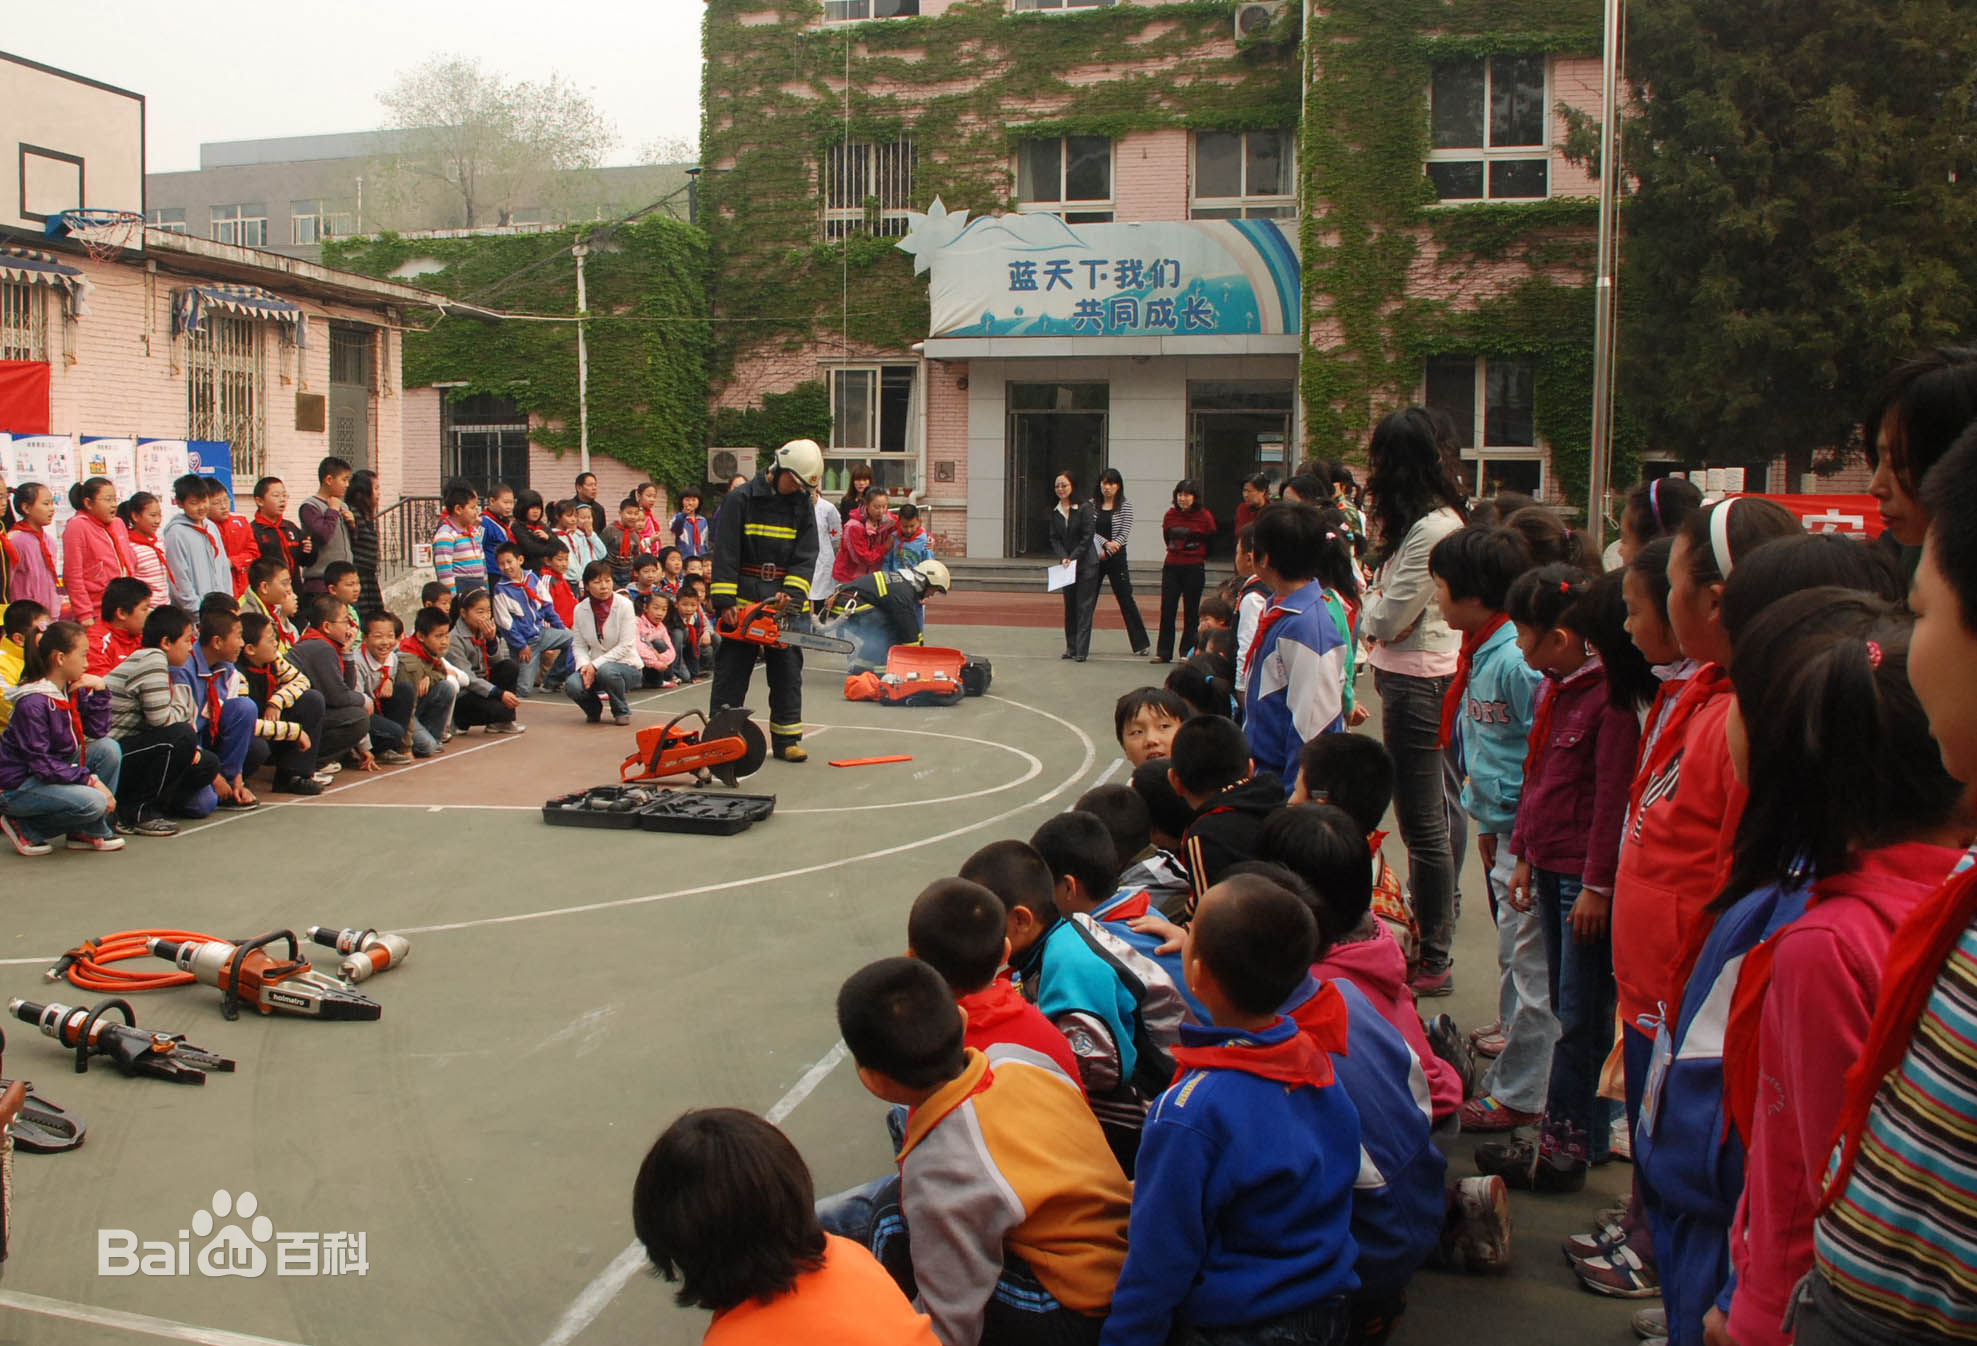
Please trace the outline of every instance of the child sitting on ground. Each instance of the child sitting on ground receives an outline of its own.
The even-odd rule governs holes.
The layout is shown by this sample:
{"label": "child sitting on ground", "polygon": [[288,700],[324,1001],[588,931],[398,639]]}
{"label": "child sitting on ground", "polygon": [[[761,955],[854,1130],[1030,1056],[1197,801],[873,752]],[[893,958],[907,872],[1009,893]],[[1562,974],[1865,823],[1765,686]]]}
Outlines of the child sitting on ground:
{"label": "child sitting on ground", "polygon": [[61,620],[41,631],[25,654],[21,681],[12,693],[13,713],[0,735],[0,831],[23,857],[47,855],[65,834],[67,850],[116,851],[126,844],[111,825],[121,762],[120,746],[110,737],[111,707],[102,679],[87,673],[88,648],[83,627]]}
{"label": "child sitting on ground", "polygon": [[427,757],[438,754],[454,733],[452,716],[459,694],[466,688],[467,676],[448,661],[452,623],[448,610],[431,605],[417,612],[412,631],[404,636],[398,646],[395,676],[400,685],[411,687],[417,707],[413,727],[414,756]]}
{"label": "child sitting on ground", "polygon": [[1193,809],[1193,817],[1183,841],[1183,857],[1190,874],[1195,901],[1232,865],[1255,857],[1254,842],[1267,816],[1284,804],[1284,790],[1279,778],[1267,771],[1255,772],[1243,732],[1229,718],[1205,716],[1186,721],[1174,735],[1169,777],[1173,789]]}
{"label": "child sitting on ground", "polygon": [[257,614],[267,618],[274,632],[278,653],[284,653],[300,636],[290,617],[295,610],[294,600],[296,591],[290,570],[277,558],[264,557],[249,565],[249,588],[241,600],[241,615]]}
{"label": "child sitting on ground", "polygon": [[1151,813],[1145,800],[1129,785],[1106,784],[1090,790],[1076,801],[1073,809],[1096,816],[1106,828],[1112,840],[1115,856],[1126,866],[1117,879],[1120,891],[1143,893],[1164,915],[1170,906],[1184,914],[1189,882],[1185,866],[1172,854],[1153,842]]}
{"label": "child sitting on ground", "polygon": [[223,593],[212,593],[202,602],[196,643],[190,658],[182,665],[171,668],[170,677],[190,690],[200,744],[217,755],[221,767],[213,783],[213,808],[245,811],[258,806],[259,800],[244,783],[247,756],[254,742],[258,708],[246,694],[235,664],[242,650],[241,618],[225,606],[233,601]]}
{"label": "child sitting on ground", "polygon": [[677,656],[667,629],[673,601],[663,590],[648,594],[644,607],[637,620],[637,640],[641,666],[642,686],[669,688],[677,685],[678,680],[672,672]]}
{"label": "child sitting on ground", "polygon": [[422,609],[435,609],[450,613],[452,591],[450,587],[437,581],[426,582],[422,588],[420,605]]}
{"label": "child sitting on ground", "polygon": [[1005,906],[1012,972],[1028,998],[1067,1036],[1079,1061],[1082,1083],[1121,1166],[1130,1174],[1146,1104],[1172,1076],[1166,1049],[1175,1041],[1185,1006],[1166,976],[1083,913],[1065,918],[1054,905],[1051,870],[1034,848],[1013,839],[982,847],[961,866],[960,876],[993,891]]}
{"label": "child sitting on ground", "polygon": [[918,1313],[865,1247],[822,1230],[817,1221],[811,1176],[794,1146],[775,1126],[745,1111],[717,1108],[685,1112],[659,1137],[640,1167],[633,1191],[633,1227],[655,1269],[670,1282],[678,1282],[677,1303],[714,1312],[702,1346],[768,1346],[772,1343],[815,1341],[841,1346],[938,1346],[926,1316]]}
{"label": "child sitting on ground", "polygon": [[[345,561],[334,561],[325,565],[322,577],[323,591],[337,598],[344,606],[353,632],[361,633],[362,619],[358,607],[362,594],[362,579],[354,563]],[[361,639],[361,635],[356,635],[344,653],[353,655]]]}
{"label": "child sitting on ground", "polygon": [[466,673],[466,684],[455,697],[454,724],[461,732],[483,724],[488,735],[499,735],[522,732],[524,727],[516,722],[517,689],[521,665],[507,657],[493,617],[491,597],[485,589],[473,588],[454,597],[447,661]]}
{"label": "child sitting on ground", "polygon": [[577,599],[575,588],[565,577],[571,560],[571,548],[560,540],[552,544],[550,554],[534,574],[534,588],[537,594],[546,600],[565,629],[570,629],[574,620]]}
{"label": "child sitting on ground", "polygon": [[818,1203],[821,1227],[864,1243],[930,1318],[943,1346],[1028,1346],[1039,1341],[1093,1341],[1125,1259],[1130,1187],[1072,1081],[1046,1058],[1024,1048],[1000,1044],[986,1053],[965,1047],[964,1022],[948,987],[930,966],[913,958],[889,958],[867,966],[846,980],[837,1000],[838,1026],[868,1092],[910,1110],[896,1181]]}
{"label": "child sitting on ground", "polygon": [[1360,1118],[1334,1074],[1331,1054],[1346,1050],[1346,1012],[1336,991],[1319,991],[1327,1007],[1301,1027],[1277,1011],[1304,980],[1316,936],[1312,915],[1294,895],[1264,880],[1244,875],[1204,893],[1183,951],[1190,987],[1211,1012],[1214,1026],[1185,1025],[1175,1059],[1183,1074],[1158,1100],[1148,1118],[1132,1208],[1128,1252],[1101,1341],[1104,1346],[1160,1346],[1172,1340],[1338,1343],[1346,1339],[1357,1249],[1350,1228],[1354,1182],[1360,1172]]}
{"label": "child sitting on ground", "polygon": [[355,636],[355,621],[348,606],[335,594],[323,593],[308,599],[308,628],[285,657],[323,697],[324,709],[318,752],[323,761],[340,762],[348,755],[353,766],[366,771],[376,771],[379,766],[371,746],[371,698],[361,680],[356,660],[343,652]]}
{"label": "child sitting on ground", "polygon": [[89,629],[89,673],[103,678],[120,662],[141,647],[144,624],[152,608],[150,588],[144,581],[128,576],[115,576],[103,584],[98,621]]}
{"label": "child sitting on ground", "polygon": [[712,654],[715,642],[713,627],[706,614],[707,586],[703,579],[691,578],[684,581],[674,603],[674,620],[669,626],[669,636],[689,678],[697,683],[711,676]]}
{"label": "child sitting on ground", "polygon": [[685,564],[683,555],[678,547],[668,545],[658,553],[660,564],[659,589],[669,596],[676,595],[685,576]]}
{"label": "child sitting on ground", "polygon": [[635,612],[643,611],[645,598],[653,593],[661,591],[662,565],[656,554],[641,554],[633,564],[634,582],[625,589],[625,595],[632,603]]}
{"label": "child sitting on ground", "polygon": [[929,964],[946,982],[966,1015],[965,1046],[983,1052],[1002,1044],[1024,1047],[1048,1058],[1084,1091],[1077,1060],[1063,1034],[1001,974],[1010,952],[1005,908],[995,894],[978,884],[959,878],[938,879],[917,896],[908,917],[908,955]]}
{"label": "child sitting on ground", "polygon": [[1129,765],[1136,768],[1151,759],[1168,757],[1175,731],[1193,714],[1192,708],[1179,696],[1167,689],[1148,686],[1135,689],[1121,695],[1114,704],[1115,736]]}
{"label": "child sitting on ground", "polygon": [[535,577],[525,569],[523,548],[517,543],[504,543],[495,549],[500,575],[489,598],[505,656],[518,664],[515,694],[523,699],[532,695],[539,673],[546,691],[559,689],[564,673],[564,653],[573,638],[545,597],[535,589]]}
{"label": "child sitting on ground", "polygon": [[[414,685],[397,681],[397,646],[404,630],[401,619],[388,610],[377,611],[364,621],[360,641],[352,659],[360,687],[364,690],[369,702],[371,739],[375,755],[382,765],[396,765],[411,761],[416,747],[414,726],[419,699]],[[439,719],[443,733],[444,716]]]}
{"label": "child sitting on ground", "polygon": [[17,598],[0,611],[5,616],[0,616],[0,729],[4,729],[12,710],[12,701],[3,693],[19,685],[25,660],[26,648],[40,631],[45,630],[52,620],[48,609],[34,600]]}
{"label": "child sitting on ground", "polygon": [[220,767],[217,755],[199,745],[191,688],[173,680],[172,670],[188,663],[196,640],[196,621],[182,611],[168,606],[154,609],[146,621],[141,648],[115,666],[105,679],[111,699],[112,730],[124,757],[119,782],[118,830],[142,835],[170,836],[180,829],[164,815],[204,816],[212,811],[213,799],[207,791]]}
{"label": "child sitting on ground", "polygon": [[265,614],[250,612],[240,617],[242,644],[237,667],[247,694],[258,711],[244,769],[250,775],[272,760],[275,791],[307,796],[320,795],[329,775],[318,773],[319,749],[325,705],[323,696],[281,653],[274,624]]}

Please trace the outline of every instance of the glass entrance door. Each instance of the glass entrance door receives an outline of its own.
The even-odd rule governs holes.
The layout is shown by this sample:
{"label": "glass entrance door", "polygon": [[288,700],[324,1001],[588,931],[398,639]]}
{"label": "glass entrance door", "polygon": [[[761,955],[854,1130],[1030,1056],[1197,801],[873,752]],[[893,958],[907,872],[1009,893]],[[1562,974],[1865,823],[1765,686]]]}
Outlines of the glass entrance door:
{"label": "glass entrance door", "polygon": [[1069,472],[1076,486],[1076,499],[1081,502],[1095,494],[1097,474],[1105,466],[1109,389],[1105,383],[1063,384],[1009,384],[1008,389],[1008,481],[1006,555],[1049,555],[1049,515],[1055,504],[1053,484],[1058,473]]}

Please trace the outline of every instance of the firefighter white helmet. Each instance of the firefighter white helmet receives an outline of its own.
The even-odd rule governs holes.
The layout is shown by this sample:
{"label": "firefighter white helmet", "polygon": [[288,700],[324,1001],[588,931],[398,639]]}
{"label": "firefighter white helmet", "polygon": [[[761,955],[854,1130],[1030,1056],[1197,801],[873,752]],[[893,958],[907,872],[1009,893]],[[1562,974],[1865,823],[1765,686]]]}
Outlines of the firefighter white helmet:
{"label": "firefighter white helmet", "polygon": [[943,593],[949,592],[951,585],[950,571],[943,563],[935,559],[929,559],[916,564],[913,568],[924,580],[927,586]]}
{"label": "firefighter white helmet", "polygon": [[822,450],[814,440],[798,439],[786,443],[773,454],[771,472],[786,470],[797,476],[807,487],[820,487],[824,464]]}

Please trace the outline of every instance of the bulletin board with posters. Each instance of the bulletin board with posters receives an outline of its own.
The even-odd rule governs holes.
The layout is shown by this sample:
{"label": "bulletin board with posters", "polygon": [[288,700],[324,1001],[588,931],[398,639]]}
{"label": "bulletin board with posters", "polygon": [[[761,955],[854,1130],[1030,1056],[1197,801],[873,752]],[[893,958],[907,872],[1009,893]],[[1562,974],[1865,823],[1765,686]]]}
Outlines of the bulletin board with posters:
{"label": "bulletin board with posters", "polygon": [[4,463],[8,487],[35,480],[48,485],[55,495],[55,515],[50,538],[59,550],[61,531],[74,511],[69,499],[69,487],[97,475],[112,480],[120,501],[143,489],[160,497],[167,518],[176,513],[171,483],[190,471],[219,480],[232,496],[231,448],[228,442],[92,436],[0,434],[0,463]]}

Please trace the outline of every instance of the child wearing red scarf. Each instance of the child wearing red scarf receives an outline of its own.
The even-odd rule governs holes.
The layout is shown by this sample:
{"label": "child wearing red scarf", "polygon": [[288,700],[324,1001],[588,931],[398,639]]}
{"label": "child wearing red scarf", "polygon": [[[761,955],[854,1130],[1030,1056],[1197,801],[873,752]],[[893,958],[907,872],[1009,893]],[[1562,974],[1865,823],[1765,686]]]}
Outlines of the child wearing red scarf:
{"label": "child wearing red scarf", "polygon": [[67,849],[113,851],[125,846],[111,824],[122,751],[109,735],[112,708],[102,680],[86,673],[87,647],[83,629],[73,622],[56,622],[40,633],[26,651],[20,686],[12,691],[13,712],[0,736],[0,831],[23,857],[44,856],[67,834]]}

